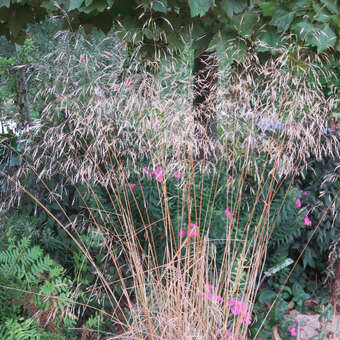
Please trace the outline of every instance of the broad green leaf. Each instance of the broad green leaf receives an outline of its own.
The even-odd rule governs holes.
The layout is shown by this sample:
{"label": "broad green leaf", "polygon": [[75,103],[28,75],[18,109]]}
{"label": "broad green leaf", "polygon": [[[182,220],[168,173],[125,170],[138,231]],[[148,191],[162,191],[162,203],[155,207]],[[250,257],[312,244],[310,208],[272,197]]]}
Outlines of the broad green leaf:
{"label": "broad green leaf", "polygon": [[259,25],[259,15],[251,12],[247,12],[241,15],[235,16],[231,19],[231,22],[234,27],[239,33],[242,36],[248,38],[255,32]]}
{"label": "broad green leaf", "polygon": [[328,24],[324,25],[313,25],[307,22],[303,21],[293,26],[294,31],[299,34],[301,38],[311,45],[317,47],[317,53],[321,53],[325,50],[331,47],[334,47],[336,42],[337,36],[329,26]]}
{"label": "broad green leaf", "polygon": [[292,290],[293,296],[293,300],[297,302],[301,301],[302,302],[310,298],[310,295],[306,293],[305,292],[303,288],[299,283],[295,282],[293,285]]}
{"label": "broad green leaf", "polygon": [[188,0],[190,9],[191,17],[194,17],[199,15],[201,17],[206,14],[206,12],[210,9],[211,5],[211,1],[209,0]]}
{"label": "broad green leaf", "polygon": [[107,5],[106,0],[96,0],[96,1],[91,4],[91,5],[86,7],[85,9],[84,7],[80,10],[84,13],[89,14],[95,11],[102,12],[107,8]]}
{"label": "broad green leaf", "polygon": [[333,16],[332,21],[336,24],[339,29],[340,27],[340,16]]}
{"label": "broad green leaf", "polygon": [[313,8],[316,14],[315,13],[314,19],[319,22],[326,23],[330,21],[335,16],[331,14],[330,13],[326,8],[325,8],[316,3],[314,3],[313,6]]}
{"label": "broad green leaf", "polygon": [[295,16],[295,14],[294,12],[290,12],[283,9],[278,9],[274,14],[271,21],[270,20],[270,24],[277,27],[279,31],[286,31],[289,27],[293,20]]}
{"label": "broad green leaf", "polygon": [[228,58],[229,62],[234,62],[232,61],[236,60],[239,62],[243,62],[244,58],[246,55],[248,50],[248,46],[244,40],[236,39],[238,40],[230,41],[228,44],[226,52],[227,60]]}
{"label": "broad green leaf", "polygon": [[259,303],[266,304],[264,303],[268,303],[270,304],[274,299],[277,295],[277,293],[273,291],[268,289],[263,289],[265,290],[261,290],[258,299]]}
{"label": "broad green leaf", "polygon": [[85,0],[85,5],[88,6],[92,4],[93,0]]}
{"label": "broad green leaf", "polygon": [[47,0],[45,0],[40,6],[43,8],[48,9],[46,10],[52,11],[57,10],[57,8],[54,3],[54,1],[50,0],[45,1]]}
{"label": "broad green leaf", "polygon": [[247,0],[222,0],[221,5],[222,8],[225,12],[229,18],[231,18],[236,14],[242,13],[242,11],[246,9],[248,7],[248,3]]}
{"label": "broad green leaf", "polygon": [[316,32],[310,37],[307,40],[308,42],[317,47],[317,53],[321,53],[327,49],[334,46],[336,42],[337,37],[333,30],[330,28],[328,24],[327,24],[320,30]]}
{"label": "broad green leaf", "polygon": [[275,320],[281,321],[282,319],[282,315],[284,315],[284,312],[288,310],[289,308],[287,303],[281,298],[276,302],[274,309],[274,316]]}
{"label": "broad green leaf", "polygon": [[296,12],[300,12],[302,10],[308,9],[310,0],[296,0],[294,1],[289,1],[287,4],[289,9]]}
{"label": "broad green leaf", "polygon": [[277,3],[273,1],[269,2],[262,2],[258,3],[258,5],[262,10],[263,16],[266,17],[273,16],[274,13],[276,9],[277,5]]}
{"label": "broad green leaf", "polygon": [[5,7],[9,8],[10,6],[10,0],[0,0],[0,7]]}
{"label": "broad green leaf", "polygon": [[[340,53],[340,40],[339,37],[335,46],[336,51],[339,51]],[[339,118],[340,120],[340,117]]]}
{"label": "broad green leaf", "polygon": [[269,51],[270,52],[274,54],[275,54],[275,49],[281,48],[283,45],[282,37],[279,34],[275,29],[270,28],[265,32],[260,35],[259,39],[261,42],[260,46],[257,50],[261,52]]}
{"label": "broad green leaf", "polygon": [[70,0],[69,6],[68,10],[70,11],[75,9],[79,9],[81,6],[84,0]]}
{"label": "broad green leaf", "polygon": [[293,25],[292,29],[304,40],[306,40],[306,39],[317,31],[319,30],[319,26],[316,26],[306,21],[301,21]]}
{"label": "broad green leaf", "polygon": [[338,1],[339,0],[320,0],[322,4],[323,3],[326,6],[328,10],[337,15],[339,15],[339,6],[337,5]]}
{"label": "broad green leaf", "polygon": [[168,5],[167,0],[156,0],[152,2],[152,9],[159,12],[166,13]]}

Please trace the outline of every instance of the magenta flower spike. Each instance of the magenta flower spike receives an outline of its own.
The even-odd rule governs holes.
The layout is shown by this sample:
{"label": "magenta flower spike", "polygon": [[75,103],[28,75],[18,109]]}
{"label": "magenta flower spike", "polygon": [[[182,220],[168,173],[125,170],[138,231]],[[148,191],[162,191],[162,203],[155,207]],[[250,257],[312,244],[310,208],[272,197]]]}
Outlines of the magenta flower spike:
{"label": "magenta flower spike", "polygon": [[232,218],[232,214],[229,208],[228,207],[225,211],[226,217],[230,219]]}
{"label": "magenta flower spike", "polygon": [[130,189],[133,190],[136,186],[136,184],[132,183],[133,184],[129,184]]}
{"label": "magenta flower spike", "polygon": [[198,236],[198,232],[197,229],[192,229],[188,231],[188,236],[191,237],[197,237]]}
{"label": "magenta flower spike", "polygon": [[226,339],[232,339],[232,334],[228,329],[226,332]]}
{"label": "magenta flower spike", "polygon": [[208,299],[212,301],[214,300],[214,294],[208,294]]}
{"label": "magenta flower spike", "polygon": [[214,290],[214,286],[209,284],[205,284],[204,289],[205,287],[205,290],[209,291],[213,291]]}
{"label": "magenta flower spike", "polygon": [[190,223],[189,225],[188,236],[191,237],[197,237],[198,235],[198,226],[196,224]]}
{"label": "magenta flower spike", "polygon": [[181,228],[179,234],[180,238],[184,238],[186,235],[186,231],[185,231],[182,229]]}
{"label": "magenta flower spike", "polygon": [[223,303],[224,300],[223,299],[221,296],[217,296],[216,298],[219,303]]}
{"label": "magenta flower spike", "polygon": [[291,336],[296,337],[297,335],[296,329],[297,328],[293,327],[289,329],[289,331],[291,335]]}
{"label": "magenta flower spike", "polygon": [[178,179],[181,177],[180,172],[179,171],[175,171],[174,173],[174,177]]}
{"label": "magenta flower spike", "polygon": [[164,169],[162,167],[158,167],[154,172],[156,181],[161,182],[162,182],[163,178],[163,173]]}
{"label": "magenta flower spike", "polygon": [[312,222],[309,218],[307,214],[304,218],[304,222],[306,226],[312,226]]}
{"label": "magenta flower spike", "polygon": [[296,201],[296,206],[299,208],[302,206],[301,201],[302,200],[298,199]]}

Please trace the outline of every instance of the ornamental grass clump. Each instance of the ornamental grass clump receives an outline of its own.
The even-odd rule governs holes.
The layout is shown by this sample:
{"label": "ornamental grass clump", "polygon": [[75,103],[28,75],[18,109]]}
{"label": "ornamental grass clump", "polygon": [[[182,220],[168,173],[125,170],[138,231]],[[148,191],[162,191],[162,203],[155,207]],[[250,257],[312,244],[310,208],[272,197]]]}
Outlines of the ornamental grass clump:
{"label": "ornamental grass clump", "polygon": [[[236,72],[231,66],[218,71],[219,83],[216,93],[215,116],[218,134],[215,139],[197,140],[197,124],[191,103],[193,95],[190,53],[160,63],[159,73],[153,73],[135,57],[121,74],[127,55],[122,47],[119,54],[112,49],[116,42],[111,36],[96,44],[90,43],[82,34],[62,33],[58,34],[56,50],[46,57],[46,63],[36,63],[32,76],[41,81],[41,90],[36,99],[46,101],[40,121],[26,133],[24,161],[9,181],[15,182],[9,204],[16,202],[23,192],[29,193],[38,206],[46,211],[77,245],[83,260],[95,275],[95,280],[83,282],[78,278],[79,290],[87,291],[86,309],[90,311],[93,304],[99,305],[111,325],[109,334],[105,333],[105,339],[245,339],[257,316],[252,313],[270,238],[295,176],[307,166],[308,156],[328,154],[337,140],[327,134],[327,114],[332,110],[332,99],[325,99],[318,85],[309,81],[314,71],[312,61],[304,60],[307,66],[300,71],[291,59],[291,49],[282,52],[278,57],[262,64],[253,54],[247,55],[242,63],[237,63]],[[32,192],[24,186],[23,180],[28,175],[35,176],[45,192]],[[48,201],[58,205],[66,213],[62,220],[47,208]],[[272,205],[282,187],[286,189],[276,211]],[[75,188],[73,199],[68,202],[62,198],[71,187]],[[93,249],[90,236],[95,233],[101,245]],[[71,219],[65,211],[80,210],[79,215]],[[48,185],[55,177],[58,183],[53,187]],[[74,304],[80,315],[85,309]],[[208,151],[201,157],[202,144]],[[311,222],[306,215],[305,225]]]}

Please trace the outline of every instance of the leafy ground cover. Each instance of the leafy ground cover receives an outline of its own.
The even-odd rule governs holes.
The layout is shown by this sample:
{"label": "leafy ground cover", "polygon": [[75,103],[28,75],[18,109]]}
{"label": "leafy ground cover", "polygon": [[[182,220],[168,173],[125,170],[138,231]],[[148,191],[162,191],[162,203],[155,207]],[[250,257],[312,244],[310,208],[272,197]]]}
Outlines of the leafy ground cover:
{"label": "leafy ground cover", "polygon": [[[335,270],[339,236],[339,137],[328,130],[329,114],[337,110],[333,92],[327,84],[333,73],[319,72],[320,60],[308,60],[296,46],[287,46],[277,58],[263,62],[251,53],[242,62],[229,65],[219,59],[220,66],[216,112],[225,112],[217,116],[218,137],[208,141],[207,158],[201,158],[202,141],[198,139],[192,104],[192,55],[188,46],[176,61],[170,58],[160,66],[157,73],[128,52],[114,34],[106,38],[98,33],[90,38],[81,34],[58,32],[53,44],[43,44],[52,39],[59,26],[55,20],[55,32],[45,32],[44,39],[32,27],[32,39],[12,58],[4,57],[0,60],[3,79],[17,80],[19,69],[24,69],[32,100],[18,118],[20,134],[11,133],[1,134],[1,188],[2,206],[0,242],[0,277],[1,281],[0,334],[2,338],[33,339],[223,339],[270,339],[275,332],[284,339],[296,338],[302,326],[287,316],[292,309],[302,313],[312,308],[307,301],[316,301],[314,308],[332,309],[322,281]],[[2,104],[3,115],[15,117],[17,89],[13,82],[1,87],[8,100]],[[31,125],[24,121],[31,112]],[[288,259],[292,259],[291,265],[281,266]]]}

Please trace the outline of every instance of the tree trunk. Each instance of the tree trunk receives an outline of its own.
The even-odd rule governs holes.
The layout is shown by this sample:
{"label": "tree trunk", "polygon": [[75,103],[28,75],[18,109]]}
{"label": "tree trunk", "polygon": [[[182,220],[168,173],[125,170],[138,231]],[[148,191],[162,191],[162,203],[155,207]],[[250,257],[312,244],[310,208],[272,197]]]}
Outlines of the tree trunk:
{"label": "tree trunk", "polygon": [[[17,94],[16,103],[18,107],[20,119],[22,124],[22,126],[24,126],[31,123],[31,115],[29,107],[29,102],[27,90],[27,87],[25,79],[25,72],[23,68],[18,69],[17,85],[16,83],[17,90]],[[20,48],[21,47],[16,44],[15,45],[15,49],[17,53]]]}
{"label": "tree trunk", "polygon": [[198,149],[198,159],[210,159],[214,152],[213,147],[217,139],[216,103],[217,97],[216,93],[217,89],[218,75],[218,64],[215,52],[205,52],[194,58],[193,77],[193,92],[194,96],[193,100],[194,118],[196,125],[196,136],[199,144]]}

